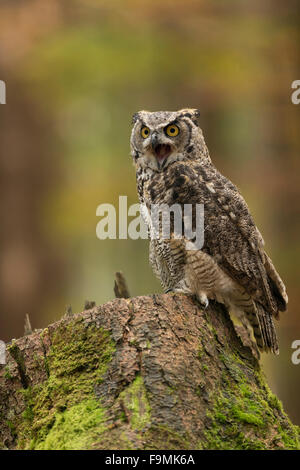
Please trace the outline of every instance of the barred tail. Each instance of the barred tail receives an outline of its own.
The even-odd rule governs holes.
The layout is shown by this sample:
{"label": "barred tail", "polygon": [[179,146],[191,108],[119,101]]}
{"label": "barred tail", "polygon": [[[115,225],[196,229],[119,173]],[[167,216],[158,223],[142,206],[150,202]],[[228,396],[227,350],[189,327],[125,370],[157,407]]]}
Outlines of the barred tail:
{"label": "barred tail", "polygon": [[235,299],[235,304],[241,312],[245,315],[253,330],[254,335],[258,348],[262,351],[267,352],[271,351],[275,354],[279,354],[278,342],[272,314],[267,311],[259,302],[255,302],[252,298],[244,293],[243,298]]}
{"label": "barred tail", "polygon": [[279,348],[277,336],[273,319],[272,315],[266,311],[262,305],[258,302],[254,302],[256,314],[251,315],[251,318],[248,317],[251,324],[253,328],[255,338],[258,345],[261,350],[266,352],[271,351],[278,356],[279,352]]}

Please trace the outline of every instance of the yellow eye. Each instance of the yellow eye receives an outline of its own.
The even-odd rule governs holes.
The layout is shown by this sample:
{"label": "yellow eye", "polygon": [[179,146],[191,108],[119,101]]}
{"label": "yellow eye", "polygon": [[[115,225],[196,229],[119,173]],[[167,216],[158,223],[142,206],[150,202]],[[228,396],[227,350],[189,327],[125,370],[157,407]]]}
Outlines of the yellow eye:
{"label": "yellow eye", "polygon": [[144,126],[143,126],[141,130],[141,135],[145,140],[148,136],[149,138],[150,133],[150,129],[148,127]]}
{"label": "yellow eye", "polygon": [[177,136],[179,134],[179,130],[178,126],[174,125],[176,124],[172,124],[168,126],[167,127],[165,131],[168,136],[173,137]]}

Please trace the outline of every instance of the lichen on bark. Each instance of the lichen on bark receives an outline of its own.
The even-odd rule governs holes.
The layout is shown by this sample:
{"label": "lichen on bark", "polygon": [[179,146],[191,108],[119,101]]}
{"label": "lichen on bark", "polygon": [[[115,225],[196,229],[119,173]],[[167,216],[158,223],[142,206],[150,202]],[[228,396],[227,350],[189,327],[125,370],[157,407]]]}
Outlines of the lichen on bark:
{"label": "lichen on bark", "polygon": [[128,299],[119,299],[73,316],[65,317],[47,328],[15,341],[8,348],[8,364],[0,369],[0,441],[2,448],[19,449],[260,449],[299,449],[298,430],[290,421],[277,398],[269,389],[259,365],[250,348],[242,344],[226,311],[219,304],[213,304],[204,312],[189,297],[177,295],[155,295]]}

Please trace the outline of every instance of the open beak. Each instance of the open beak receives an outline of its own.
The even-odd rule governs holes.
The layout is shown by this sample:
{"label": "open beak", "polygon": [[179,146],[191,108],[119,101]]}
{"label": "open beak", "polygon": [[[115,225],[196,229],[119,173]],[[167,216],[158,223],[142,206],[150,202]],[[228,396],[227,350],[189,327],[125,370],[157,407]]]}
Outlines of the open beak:
{"label": "open beak", "polygon": [[163,167],[172,150],[170,145],[166,144],[160,144],[159,142],[156,134],[154,134],[151,139],[151,143],[153,151],[154,154],[157,160],[159,168]]}

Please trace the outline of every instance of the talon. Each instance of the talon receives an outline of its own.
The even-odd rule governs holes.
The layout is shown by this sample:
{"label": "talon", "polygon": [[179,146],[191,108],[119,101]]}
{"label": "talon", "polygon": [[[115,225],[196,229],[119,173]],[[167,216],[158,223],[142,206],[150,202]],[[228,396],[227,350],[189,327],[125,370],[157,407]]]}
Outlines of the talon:
{"label": "talon", "polygon": [[205,310],[208,306],[209,305],[209,301],[206,295],[205,294],[201,294],[199,297],[199,301],[201,308]]}

